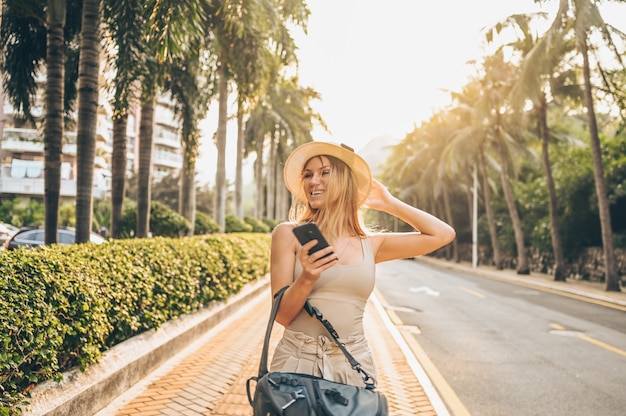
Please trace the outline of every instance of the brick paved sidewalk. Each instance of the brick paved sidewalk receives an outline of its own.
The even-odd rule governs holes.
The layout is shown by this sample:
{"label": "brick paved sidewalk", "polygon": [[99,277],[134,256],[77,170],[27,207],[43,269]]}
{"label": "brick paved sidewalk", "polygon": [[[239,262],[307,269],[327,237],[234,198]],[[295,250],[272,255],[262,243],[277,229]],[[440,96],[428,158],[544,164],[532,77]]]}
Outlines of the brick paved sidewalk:
{"label": "brick paved sidewalk", "polygon": [[[257,373],[265,329],[270,310],[266,296],[259,296],[227,324],[218,328],[183,354],[173,360],[98,414],[98,416],[200,415],[215,416],[248,416],[252,414],[246,392],[246,380]],[[370,302],[366,310],[364,325],[378,368],[378,389],[387,396],[391,416],[411,415],[436,416],[434,408],[399,346],[389,332],[378,312]],[[281,325],[275,325],[272,337],[271,352],[280,336]]]}

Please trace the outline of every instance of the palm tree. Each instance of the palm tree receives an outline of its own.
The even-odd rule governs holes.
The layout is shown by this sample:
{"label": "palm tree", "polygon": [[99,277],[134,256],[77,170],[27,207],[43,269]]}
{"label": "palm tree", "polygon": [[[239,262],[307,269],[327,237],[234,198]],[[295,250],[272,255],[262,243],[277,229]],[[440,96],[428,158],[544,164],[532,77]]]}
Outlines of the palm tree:
{"label": "palm tree", "polygon": [[113,117],[112,175],[110,232],[112,238],[122,238],[122,225],[123,203],[125,194],[126,162],[127,127],[129,112],[136,99],[136,88],[133,84],[138,80],[145,51],[145,21],[142,0],[125,0],[121,1],[105,1],[103,14],[107,30],[111,37],[115,54],[113,59],[115,70],[113,105]]}
{"label": "palm tree", "polygon": [[164,88],[169,91],[174,101],[174,107],[176,114],[182,119],[182,127],[181,138],[183,149],[183,168],[181,174],[181,183],[179,203],[179,212],[190,221],[191,226],[188,235],[194,235],[195,211],[196,204],[195,195],[195,171],[196,161],[199,154],[200,136],[198,123],[208,110],[209,100],[214,96],[214,90],[211,86],[212,81],[210,69],[202,72],[202,68],[212,68],[207,63],[202,61],[199,48],[191,48],[187,56],[177,61],[170,66]]}
{"label": "palm tree", "polygon": [[235,192],[235,215],[242,220],[244,216],[243,203],[243,161],[246,153],[245,148],[244,121],[244,116],[247,112],[243,98],[238,95],[237,114],[237,137],[236,160]]}
{"label": "palm tree", "polygon": [[[229,82],[232,78],[238,87],[238,104],[254,100],[260,95],[274,70],[279,72],[280,66],[295,62],[295,46],[288,29],[290,23],[294,25],[305,25],[309,12],[304,1],[282,2],[275,0],[240,0],[232,2],[224,2],[214,21],[213,32],[215,39],[215,48],[218,59],[218,127],[216,132],[217,162],[214,218],[223,230],[225,215],[226,186],[225,161],[227,114],[227,97],[229,93]],[[242,141],[244,136],[238,133],[238,149],[244,148]],[[238,108],[238,118],[243,116],[241,104]],[[243,125],[243,120],[238,120],[239,125]],[[241,164],[236,168],[241,169]]]}
{"label": "palm tree", "polygon": [[504,268],[503,264],[501,251],[498,237],[496,221],[492,206],[491,191],[492,187],[490,182],[489,165],[484,147],[484,142],[481,142],[478,155],[479,159],[479,166],[481,171],[483,194],[485,213],[487,219],[493,255],[493,262],[497,270],[501,270]]}
{"label": "palm tree", "polygon": [[[391,187],[397,188],[397,192],[400,198],[410,201],[416,206],[421,205],[445,218],[453,227],[453,222],[450,194],[454,187],[452,179],[453,170],[449,169],[444,158],[444,150],[454,135],[457,127],[451,114],[445,110],[439,112],[423,123],[406,136],[402,142],[394,146],[393,153],[387,162],[383,175],[387,184]],[[454,261],[458,261],[458,247],[455,242],[452,246]],[[447,257],[451,256],[447,248]]]}
{"label": "palm tree", "polygon": [[[311,101],[320,98],[319,93],[310,88],[298,86],[298,78],[282,79],[278,77],[273,80],[267,90],[267,95],[253,108],[245,129],[247,150],[256,152],[255,172],[256,190],[256,202],[255,215],[261,218],[264,211],[264,202],[267,198],[267,209],[266,213],[269,218],[285,218],[288,206],[276,204],[277,200],[282,202],[284,198],[277,198],[277,195],[286,195],[286,190],[277,186],[277,177],[280,177],[280,169],[290,151],[301,144],[312,140],[311,132],[315,123],[326,129],[326,125],[320,115],[311,108]],[[263,175],[263,158],[266,148],[268,156],[267,173]],[[267,196],[264,191],[266,184],[267,185]],[[263,182],[266,177],[268,182]]]}
{"label": "palm tree", "polygon": [[[458,93],[451,93],[456,105],[452,112],[456,117],[456,123],[459,127],[449,144],[444,151],[445,155],[443,159],[447,165],[447,169],[454,173],[464,172],[466,174],[461,177],[469,178],[473,176],[471,172],[479,169],[482,179],[482,191],[485,214],[487,219],[494,265],[499,270],[503,268],[502,258],[495,217],[492,206],[491,192],[493,188],[489,171],[490,165],[496,165],[498,171],[497,163],[488,157],[489,141],[489,131],[484,122],[489,109],[484,107],[483,90],[480,79],[476,78],[471,81]],[[474,212],[470,194],[477,191],[472,189],[474,185],[468,180],[464,183],[468,191],[468,205],[472,223],[477,216]]]}
{"label": "palm tree", "polygon": [[214,219],[222,231],[225,230],[226,200],[226,145],[227,123],[228,80],[224,66],[224,62],[221,58],[217,68],[218,104],[218,124],[216,132],[217,161],[214,208]]}
{"label": "palm tree", "polygon": [[136,238],[145,238],[149,236],[150,228],[149,229],[152,177],[153,132],[154,122],[154,109],[156,101],[156,89],[154,85],[157,81],[149,79],[144,79],[143,83],[141,111],[139,133],[139,152],[138,175],[137,210]]}
{"label": "palm tree", "polygon": [[45,154],[44,169],[45,231],[45,244],[57,243],[58,217],[62,155],[63,123],[64,65],[64,30],[66,13],[64,0],[49,0],[47,14],[47,67],[46,96],[45,100],[46,110],[44,133],[44,146]]}
{"label": "palm tree", "polygon": [[564,90],[563,85],[559,85],[559,80],[567,79],[567,76],[553,76],[555,63],[563,59],[563,54],[569,49],[564,37],[546,36],[539,40],[535,39],[529,23],[533,20],[534,15],[512,15],[503,22],[495,26],[490,32],[499,33],[502,29],[512,26],[521,29],[521,38],[510,44],[524,55],[519,78],[512,89],[511,97],[513,105],[521,115],[527,97],[533,104],[537,114],[539,134],[541,141],[541,155],[548,191],[551,238],[554,260],[554,281],[565,281],[565,262],[561,240],[556,189],[549,157],[549,151],[550,131],[548,125],[548,106],[546,89],[551,85],[550,94],[554,97],[561,95]]}
{"label": "palm tree", "polygon": [[0,61],[8,100],[17,111],[21,112],[26,120],[36,128],[38,121],[32,114],[32,103],[39,87],[36,81],[36,75],[45,62],[47,80],[45,88],[44,153],[45,240],[47,244],[57,242],[58,217],[64,122],[64,116],[69,116],[74,105],[76,76],[75,65],[78,51],[73,41],[79,30],[80,5],[74,0],[44,0],[24,3],[16,1],[8,2],[3,6],[4,17],[0,32],[0,43],[3,52]]}
{"label": "palm tree", "polygon": [[255,202],[254,217],[261,219],[264,215],[264,204],[263,157],[266,135],[270,128],[271,119],[267,117],[267,105],[262,101],[253,108],[247,122],[244,130],[245,140],[244,153],[248,154],[253,152],[257,154],[254,165],[254,172],[256,193]]}
{"label": "palm tree", "polygon": [[287,79],[279,79],[278,83],[269,95],[270,105],[276,115],[275,123],[269,133],[268,137],[270,141],[268,160],[268,181],[267,185],[268,191],[267,199],[268,215],[271,219],[285,219],[289,204],[279,205],[277,201],[285,201],[279,195],[286,196],[286,188],[277,186],[281,183],[282,173],[282,167],[288,156],[294,148],[302,144],[313,140],[312,134],[313,126],[316,124],[325,129],[327,128],[321,116],[311,108],[311,101],[320,98],[319,93],[311,88],[299,86],[297,77]]}
{"label": "palm tree", "polygon": [[502,188],[509,212],[513,227],[517,252],[517,274],[529,274],[530,270],[521,221],[512,190],[510,176],[511,163],[515,160],[510,153],[516,148],[523,151],[518,142],[521,138],[519,134],[514,135],[509,129],[510,107],[506,100],[511,88],[511,80],[515,79],[514,68],[505,62],[501,52],[484,60],[485,76],[482,81],[485,93],[484,97],[489,113],[488,123],[489,127],[488,133],[492,139],[492,143],[500,164],[500,176]]}
{"label": "palm tree", "polygon": [[140,128],[139,137],[138,196],[137,207],[137,224],[136,237],[145,239],[149,234],[150,211],[152,176],[152,161],[154,110],[157,95],[164,82],[167,66],[179,57],[183,56],[189,46],[198,45],[192,40],[202,36],[205,19],[211,16],[210,11],[207,15],[208,5],[202,0],[150,0],[145,6],[147,26],[146,51],[144,58],[143,72],[140,78],[142,83]]}
{"label": "palm tree", "polygon": [[[620,291],[619,279],[617,268],[611,224],[610,208],[599,137],[593,97],[593,87],[591,81],[591,68],[589,48],[592,33],[599,33],[604,42],[609,46],[609,50],[615,53],[616,62],[623,68],[621,57],[614,47],[613,34],[624,36],[604,22],[595,1],[591,0],[560,0],[559,8],[552,25],[544,37],[548,39],[555,39],[573,33],[577,49],[583,60],[584,99],[587,112],[589,130],[594,166],[594,177],[599,213],[604,254],[606,287],[606,291]],[[598,63],[598,71],[603,71]]]}
{"label": "palm tree", "polygon": [[32,104],[38,89],[35,74],[39,72],[46,58],[46,19],[44,7],[46,3],[33,4],[28,8],[23,6],[18,2],[7,2],[3,5],[4,17],[0,30],[0,45],[2,52],[0,56],[0,68],[3,79],[3,86],[6,92],[6,98],[15,110],[23,115],[24,119],[35,126],[37,122],[32,113]]}
{"label": "palm tree", "polygon": [[89,242],[92,223],[93,200],[92,198],[93,186],[94,166],[99,86],[98,79],[100,64],[100,32],[99,28],[101,19],[100,0],[83,0],[82,32],[80,49],[79,74],[78,103],[77,152],[79,156],[77,160],[77,186],[76,209],[76,235],[75,239],[77,243]]}
{"label": "palm tree", "polygon": [[600,27],[606,36],[609,32],[606,25],[601,18],[595,4],[588,1],[578,1],[576,5],[576,30],[577,47],[583,58],[584,93],[589,123],[589,128],[594,165],[594,177],[600,218],[605,259],[606,277],[606,291],[620,291],[619,278],[617,272],[616,259],[611,225],[610,208],[599,137],[595,112],[591,80],[591,74],[588,45],[589,32],[595,27]]}

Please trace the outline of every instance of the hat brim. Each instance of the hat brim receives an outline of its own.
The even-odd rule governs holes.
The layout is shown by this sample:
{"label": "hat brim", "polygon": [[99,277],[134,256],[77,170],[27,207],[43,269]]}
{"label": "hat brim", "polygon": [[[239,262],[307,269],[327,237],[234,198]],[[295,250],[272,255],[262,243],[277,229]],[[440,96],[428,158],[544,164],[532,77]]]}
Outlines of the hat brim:
{"label": "hat brim", "polygon": [[302,174],[305,164],[312,158],[316,156],[325,155],[334,157],[344,162],[353,172],[356,178],[358,193],[358,201],[359,205],[363,204],[367,198],[371,189],[372,183],[372,176],[370,168],[366,161],[360,156],[354,152],[351,148],[327,142],[318,142],[314,141],[305,143],[297,148],[290,154],[285,163],[284,172],[284,179],[286,186],[293,195],[301,201],[305,203],[307,202],[306,194],[302,186]]}

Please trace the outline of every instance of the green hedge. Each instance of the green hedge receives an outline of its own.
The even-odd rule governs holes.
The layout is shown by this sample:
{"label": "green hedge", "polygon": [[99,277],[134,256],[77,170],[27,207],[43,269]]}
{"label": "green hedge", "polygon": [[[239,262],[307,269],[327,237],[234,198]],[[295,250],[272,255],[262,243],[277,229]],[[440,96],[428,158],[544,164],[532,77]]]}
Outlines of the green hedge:
{"label": "green hedge", "polygon": [[179,239],[160,238],[111,241],[100,245],[85,244],[68,246],[56,246],[0,252],[0,415],[17,414],[17,407],[26,400],[28,392],[38,383],[48,379],[60,380],[62,372],[78,365],[82,370],[98,361],[105,350],[148,329],[155,328],[182,314],[191,313],[214,301],[224,300],[236,293],[245,285],[266,275],[269,270],[270,234],[244,234],[210,235]]}

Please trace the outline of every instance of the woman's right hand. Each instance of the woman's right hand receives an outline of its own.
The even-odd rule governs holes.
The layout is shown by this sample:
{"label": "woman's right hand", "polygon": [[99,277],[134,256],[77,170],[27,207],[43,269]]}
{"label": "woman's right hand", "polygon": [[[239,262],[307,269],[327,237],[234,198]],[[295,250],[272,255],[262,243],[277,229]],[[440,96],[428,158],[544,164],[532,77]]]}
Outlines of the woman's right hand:
{"label": "woman's right hand", "polygon": [[333,246],[329,246],[310,255],[307,253],[317,244],[318,240],[313,240],[303,245],[299,257],[303,270],[301,276],[302,278],[313,281],[317,280],[322,272],[335,265],[338,261],[338,256],[334,251]]}

